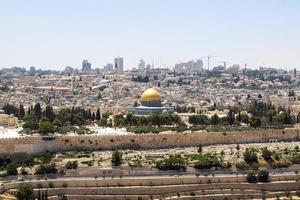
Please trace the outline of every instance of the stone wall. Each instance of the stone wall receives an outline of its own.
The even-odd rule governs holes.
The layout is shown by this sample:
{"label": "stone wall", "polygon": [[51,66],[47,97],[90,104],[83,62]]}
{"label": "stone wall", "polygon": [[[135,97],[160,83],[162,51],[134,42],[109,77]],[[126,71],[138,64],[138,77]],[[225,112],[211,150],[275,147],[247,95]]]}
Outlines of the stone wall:
{"label": "stone wall", "polygon": [[8,138],[0,139],[0,157],[15,156],[27,154],[35,154],[46,151],[57,152],[71,150],[97,150],[120,149],[152,149],[176,147],[196,146],[200,145],[223,144],[255,143],[274,141],[295,141],[299,140],[299,129],[285,129],[283,130],[277,129],[275,130],[251,131],[219,132],[211,132],[207,133],[199,132],[165,134],[139,134],[117,135],[93,135],[71,136],[57,136],[52,140],[46,140],[38,136],[14,138]]}
{"label": "stone wall", "polygon": [[[291,174],[289,175],[270,175],[269,183],[263,183],[251,184],[246,182],[246,177],[241,175],[235,176],[226,175],[218,176],[201,176],[197,177],[195,176],[173,177],[149,177],[141,178],[137,177],[111,178],[106,179],[100,178],[95,179],[91,178],[70,179],[60,180],[55,179],[51,180],[37,180],[25,181],[31,184],[35,188],[47,188],[48,195],[53,195],[65,193],[69,194],[86,195],[133,195],[150,194],[155,195],[182,192],[202,190],[227,189],[250,190],[273,191],[271,192],[282,191],[296,191],[300,189],[300,182],[294,182],[300,179],[300,175]],[[9,183],[5,183],[0,189],[0,193],[11,189],[15,189],[17,185],[24,182],[15,183],[17,182],[13,182]],[[53,185],[50,187],[50,183]]]}
{"label": "stone wall", "polygon": [[0,115],[0,125],[9,126],[17,126],[18,124],[18,118],[14,117],[13,115],[1,114]]}

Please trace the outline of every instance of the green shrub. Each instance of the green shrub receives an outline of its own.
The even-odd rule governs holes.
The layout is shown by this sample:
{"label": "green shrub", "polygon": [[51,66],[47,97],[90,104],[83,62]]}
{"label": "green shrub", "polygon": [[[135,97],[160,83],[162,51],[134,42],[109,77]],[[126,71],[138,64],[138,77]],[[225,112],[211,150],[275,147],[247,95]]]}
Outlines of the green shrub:
{"label": "green shrub", "polygon": [[270,150],[269,151],[267,147],[263,147],[265,148],[262,148],[262,157],[268,162],[272,161],[272,152]]}
{"label": "green shrub", "polygon": [[51,164],[40,164],[37,168],[35,172],[35,174],[56,174],[58,170],[57,169],[55,164],[53,163]]}
{"label": "green shrub", "polygon": [[245,152],[243,153],[244,159],[245,162],[249,164],[253,164],[253,163],[257,162],[258,157],[257,154],[257,150],[254,148],[246,148]]}
{"label": "green shrub", "polygon": [[93,166],[94,162],[93,160],[89,160],[85,161],[82,161],[81,164],[85,164],[89,166]]}
{"label": "green shrub", "polygon": [[256,183],[257,181],[256,173],[253,171],[248,171],[247,175],[246,179],[247,177],[247,182],[252,183]]}
{"label": "green shrub", "polygon": [[179,154],[174,154],[176,155],[170,155],[169,157],[163,158],[163,159],[156,162],[156,167],[161,170],[185,170],[186,168],[187,163],[185,159]]}
{"label": "green shrub", "polygon": [[32,185],[28,184],[20,184],[17,186],[16,195],[17,199],[22,200],[29,200],[33,198],[33,189]]}
{"label": "green shrub", "polygon": [[78,161],[68,161],[65,166],[66,169],[77,169],[78,165]]}
{"label": "green shrub", "polygon": [[220,157],[216,154],[207,153],[205,154],[198,154],[195,158],[197,161],[194,167],[198,169],[208,169],[214,167],[221,167],[222,165],[222,161]]}
{"label": "green shrub", "polygon": [[14,162],[10,163],[6,166],[6,171],[7,175],[17,175],[18,173],[17,169],[18,167],[16,163]]}
{"label": "green shrub", "polygon": [[40,161],[44,164],[46,164],[50,163],[53,157],[53,153],[49,152],[45,152],[41,153],[38,157]]}
{"label": "green shrub", "polygon": [[36,163],[35,159],[32,157],[30,156],[22,160],[21,166],[22,165],[24,167],[30,167],[35,165]]}
{"label": "green shrub", "polygon": [[121,151],[117,150],[115,150],[114,152],[113,150],[111,162],[113,166],[120,166],[122,163],[122,157],[123,153]]}
{"label": "green shrub", "polygon": [[258,172],[258,181],[261,182],[268,182],[269,177],[269,173],[268,170],[264,169],[260,169]]}

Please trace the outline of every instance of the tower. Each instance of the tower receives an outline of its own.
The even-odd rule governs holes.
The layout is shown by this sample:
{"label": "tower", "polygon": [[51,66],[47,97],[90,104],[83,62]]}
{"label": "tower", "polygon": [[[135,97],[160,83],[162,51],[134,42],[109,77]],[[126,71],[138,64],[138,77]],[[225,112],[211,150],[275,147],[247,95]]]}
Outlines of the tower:
{"label": "tower", "polygon": [[119,57],[118,57],[114,59],[114,67],[116,71],[116,73],[123,73],[123,58]]}
{"label": "tower", "polygon": [[138,65],[138,69],[140,70],[144,70],[145,68],[145,61],[142,59],[141,59]]}
{"label": "tower", "polygon": [[82,71],[85,72],[91,71],[91,62],[90,64],[86,58],[84,61],[83,59],[82,66]]}

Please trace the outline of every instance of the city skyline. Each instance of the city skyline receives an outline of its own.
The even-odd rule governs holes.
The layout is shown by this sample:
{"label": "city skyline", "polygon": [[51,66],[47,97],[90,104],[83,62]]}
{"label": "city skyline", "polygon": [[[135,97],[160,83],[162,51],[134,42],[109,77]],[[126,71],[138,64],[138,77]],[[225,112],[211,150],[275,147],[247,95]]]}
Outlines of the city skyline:
{"label": "city skyline", "polygon": [[[27,67],[34,66],[38,68],[61,70],[66,66],[70,66],[79,68],[83,59],[88,59],[92,64],[92,68],[101,68],[108,63],[113,63],[113,59],[119,56],[124,58],[124,70],[138,66],[139,59],[144,59],[146,63],[153,63],[157,67],[163,66],[172,67],[177,63],[213,55],[222,56],[211,60],[211,66],[221,64],[217,62],[228,61],[230,65],[247,63],[249,68],[262,66],[284,68],[299,68],[300,64],[296,55],[299,50],[300,39],[299,38],[300,28],[295,25],[300,18],[298,11],[300,7],[300,3],[294,0],[260,1],[243,2],[234,0],[224,2],[219,0],[209,1],[198,1],[192,0],[184,1],[122,1],[118,0],[108,1],[48,1],[39,1],[31,0],[24,2],[16,0],[7,2],[0,2],[0,22],[2,26],[0,33],[0,68],[15,66]],[[204,66],[206,69],[206,59],[204,58]]]}

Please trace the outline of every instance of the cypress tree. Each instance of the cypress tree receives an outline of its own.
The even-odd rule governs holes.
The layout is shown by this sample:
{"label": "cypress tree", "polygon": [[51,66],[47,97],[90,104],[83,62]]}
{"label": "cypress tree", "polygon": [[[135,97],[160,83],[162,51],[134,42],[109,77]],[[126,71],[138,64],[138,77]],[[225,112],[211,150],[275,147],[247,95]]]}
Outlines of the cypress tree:
{"label": "cypress tree", "polygon": [[38,198],[36,199],[41,200],[41,191],[39,189],[38,194]]}
{"label": "cypress tree", "polygon": [[23,106],[21,103],[19,106],[19,119],[23,119],[25,115],[25,111]]}
{"label": "cypress tree", "polygon": [[42,112],[41,108],[40,103],[36,103],[34,109],[35,115],[38,121],[41,119],[42,113]]}
{"label": "cypress tree", "polygon": [[55,114],[54,114],[52,106],[48,105],[47,104],[45,111],[45,115],[47,119],[51,122],[53,122],[54,118],[55,118]]}
{"label": "cypress tree", "polygon": [[88,111],[88,115],[87,118],[90,119],[91,119],[92,116],[90,108]]}
{"label": "cypress tree", "polygon": [[98,108],[96,112],[96,120],[100,120],[101,118],[100,113],[100,109]]}
{"label": "cypress tree", "polygon": [[45,199],[44,190],[41,195],[41,200],[44,200]]}

